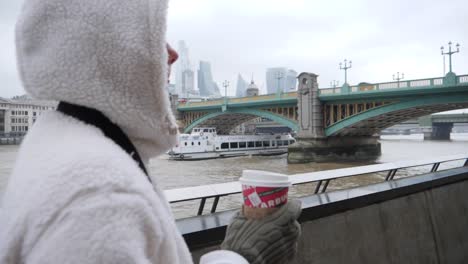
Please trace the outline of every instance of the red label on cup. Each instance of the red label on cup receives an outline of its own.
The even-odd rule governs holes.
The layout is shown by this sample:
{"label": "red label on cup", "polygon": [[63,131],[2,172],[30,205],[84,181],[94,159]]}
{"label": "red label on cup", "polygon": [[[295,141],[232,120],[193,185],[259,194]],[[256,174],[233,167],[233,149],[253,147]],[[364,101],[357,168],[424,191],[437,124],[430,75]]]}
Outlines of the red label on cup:
{"label": "red label on cup", "polygon": [[242,185],[242,189],[244,200],[244,205],[248,207],[263,208],[272,208],[277,207],[286,203],[288,194],[288,187],[264,187],[254,186]]}

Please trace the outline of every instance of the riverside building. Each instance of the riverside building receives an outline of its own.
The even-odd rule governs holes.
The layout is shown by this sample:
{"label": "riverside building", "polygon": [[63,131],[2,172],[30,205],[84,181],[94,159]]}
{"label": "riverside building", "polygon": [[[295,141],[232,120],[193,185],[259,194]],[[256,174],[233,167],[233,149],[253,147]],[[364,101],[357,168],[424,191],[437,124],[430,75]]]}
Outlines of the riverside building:
{"label": "riverside building", "polygon": [[29,99],[25,96],[22,96],[11,99],[0,98],[0,136],[26,134],[30,129],[40,115],[49,110],[52,110],[56,108],[56,102],[36,100]]}

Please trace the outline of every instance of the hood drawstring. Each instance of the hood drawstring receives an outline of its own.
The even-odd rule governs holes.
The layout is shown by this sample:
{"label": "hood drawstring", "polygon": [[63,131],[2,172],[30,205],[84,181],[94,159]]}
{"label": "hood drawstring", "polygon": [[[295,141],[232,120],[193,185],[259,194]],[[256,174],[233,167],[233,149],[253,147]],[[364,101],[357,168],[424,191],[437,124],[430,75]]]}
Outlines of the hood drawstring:
{"label": "hood drawstring", "polygon": [[91,108],[85,107],[64,102],[59,102],[57,109],[57,111],[69,116],[73,117],[87,124],[92,125],[98,128],[102,131],[104,135],[113,141],[119,146],[136,162],[147,177],[148,181],[152,183],[145,166],[138,153],[135,147],[127,136],[120,127],[113,123],[103,114],[101,112]]}

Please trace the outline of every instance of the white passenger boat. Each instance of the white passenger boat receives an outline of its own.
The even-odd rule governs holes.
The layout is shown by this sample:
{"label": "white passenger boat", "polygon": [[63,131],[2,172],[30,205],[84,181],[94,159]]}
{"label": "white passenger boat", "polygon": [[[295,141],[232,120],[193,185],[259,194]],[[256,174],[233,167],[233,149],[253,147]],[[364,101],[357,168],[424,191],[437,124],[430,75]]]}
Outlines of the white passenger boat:
{"label": "white passenger boat", "polygon": [[252,155],[278,155],[286,153],[289,145],[296,141],[290,134],[272,134],[250,135],[217,135],[215,128],[194,128],[191,134],[181,134],[177,145],[168,152],[170,159],[179,160],[193,160],[219,158]]}

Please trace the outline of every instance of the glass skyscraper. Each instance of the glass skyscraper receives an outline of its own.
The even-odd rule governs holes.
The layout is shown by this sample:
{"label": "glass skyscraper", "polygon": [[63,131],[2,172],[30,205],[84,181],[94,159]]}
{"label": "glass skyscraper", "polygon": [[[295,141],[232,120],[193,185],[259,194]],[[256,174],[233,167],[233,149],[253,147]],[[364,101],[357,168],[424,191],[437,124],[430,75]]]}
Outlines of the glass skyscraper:
{"label": "glass skyscraper", "polygon": [[293,70],[282,67],[276,67],[274,68],[268,68],[266,73],[267,91],[268,94],[272,94],[277,93],[278,89],[283,92],[287,92],[291,91],[296,90],[297,80],[296,78],[298,73]]}
{"label": "glass skyscraper", "polygon": [[194,88],[194,73],[191,67],[189,56],[189,51],[187,46],[185,42],[182,40],[178,42],[178,51],[179,57],[175,65],[176,72],[175,93],[179,94],[179,97],[186,97],[188,94],[193,92]]}
{"label": "glass skyscraper", "polygon": [[236,89],[236,97],[242,97],[246,96],[246,92],[248,85],[248,84],[239,73],[237,80]]}
{"label": "glass skyscraper", "polygon": [[198,72],[198,88],[200,92],[200,96],[220,96],[220,93],[219,88],[215,82],[213,80],[210,63],[206,61],[200,61]]}

